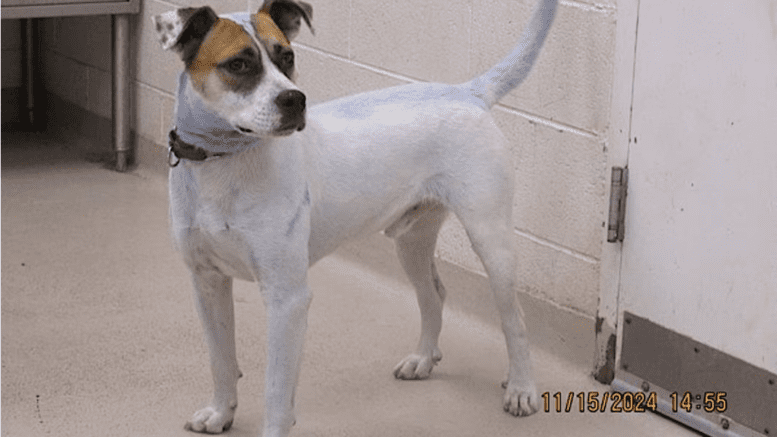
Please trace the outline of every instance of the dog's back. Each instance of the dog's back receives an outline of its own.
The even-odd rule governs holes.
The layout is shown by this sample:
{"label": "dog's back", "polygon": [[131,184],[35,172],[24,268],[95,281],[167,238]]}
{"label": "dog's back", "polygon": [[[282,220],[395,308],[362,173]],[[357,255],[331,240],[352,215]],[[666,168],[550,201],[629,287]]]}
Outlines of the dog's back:
{"label": "dog's back", "polygon": [[547,34],[558,0],[540,0],[518,46],[500,63],[474,80],[458,85],[417,83],[343,98],[306,109],[304,93],[295,86],[291,43],[303,20],[310,24],[313,8],[302,0],[266,0],[256,15],[238,14],[219,18],[211,8],[183,8],[155,17],[155,26],[163,46],[178,52],[186,67],[180,82],[176,122],[170,138],[171,171],[170,180],[172,228],[193,278],[196,300],[209,348],[215,388],[211,404],[196,412],[186,427],[199,432],[222,432],[231,426],[237,405],[237,382],[241,375],[236,358],[231,277],[260,281],[267,314],[267,370],[265,376],[264,437],[285,437],[294,423],[294,393],[297,383],[311,295],[307,282],[307,267],[348,239],[381,230],[395,240],[399,259],[416,291],[422,320],[418,347],[397,364],[393,372],[398,379],[426,379],[442,356],[438,346],[445,290],[435,267],[434,251],[438,233],[449,211],[458,217],[487,272],[507,344],[509,370],[502,405],[512,415],[530,415],[539,409],[539,399],[532,375],[528,339],[522,313],[515,296],[516,264],[512,215],[514,175],[510,149],[488,110],[502,97],[525,79]]}

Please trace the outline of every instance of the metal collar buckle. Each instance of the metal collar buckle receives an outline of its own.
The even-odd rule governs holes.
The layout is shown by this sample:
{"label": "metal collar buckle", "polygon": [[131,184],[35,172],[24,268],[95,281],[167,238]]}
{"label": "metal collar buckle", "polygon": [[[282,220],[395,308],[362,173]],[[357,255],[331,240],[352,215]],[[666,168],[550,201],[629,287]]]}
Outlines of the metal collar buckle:
{"label": "metal collar buckle", "polygon": [[[180,163],[181,159],[177,157],[174,152],[172,146],[168,146],[168,165],[171,169],[175,167]],[[175,159],[175,161],[172,160]]]}

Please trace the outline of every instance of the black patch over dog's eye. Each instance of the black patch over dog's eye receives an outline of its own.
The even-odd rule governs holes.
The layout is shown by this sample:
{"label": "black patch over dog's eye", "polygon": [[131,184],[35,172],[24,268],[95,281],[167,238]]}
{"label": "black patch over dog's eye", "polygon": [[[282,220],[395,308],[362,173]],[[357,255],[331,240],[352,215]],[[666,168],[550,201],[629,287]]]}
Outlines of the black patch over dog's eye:
{"label": "black patch over dog's eye", "polygon": [[282,54],[282,56],[281,61],[284,66],[294,67],[294,53],[291,51],[288,52]]}
{"label": "black patch over dog's eye", "polygon": [[240,75],[248,73],[252,69],[248,60],[238,58],[232,60],[227,63],[226,68],[229,72],[233,74]]}
{"label": "black patch over dog's eye", "polygon": [[233,57],[226,60],[219,64],[218,67],[222,80],[229,88],[238,93],[247,94],[254,90],[263,76],[263,70],[261,60],[259,53],[255,48],[250,47],[245,49]]}
{"label": "black patch over dog's eye", "polygon": [[270,57],[273,62],[283,74],[290,78],[291,78],[294,70],[294,66],[295,58],[293,50],[287,47],[284,47],[280,45],[276,45]]}

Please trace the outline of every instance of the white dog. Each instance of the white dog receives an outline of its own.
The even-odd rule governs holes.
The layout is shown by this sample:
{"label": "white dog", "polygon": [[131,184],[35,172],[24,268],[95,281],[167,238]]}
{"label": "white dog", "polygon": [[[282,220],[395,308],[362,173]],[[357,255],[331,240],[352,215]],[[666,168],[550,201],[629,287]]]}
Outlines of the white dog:
{"label": "white dog", "polygon": [[304,94],[295,86],[294,54],[290,43],[304,21],[310,26],[312,7],[300,0],[269,0],[255,13],[218,17],[210,7],[178,9],[152,18],[162,47],[178,52],[186,67],[180,77],[174,129],[170,133],[170,190],[172,233],[191,272],[210,357],[216,393],[208,407],[196,412],[186,427],[194,431],[218,433],[231,427],[237,404],[237,382],[241,375],[236,359],[232,291],[232,277],[259,282],[267,311],[268,337],[263,436],[286,436],[295,422],[293,407],[311,295],[307,281],[307,268],[346,241],[380,231],[395,239],[399,259],[415,288],[422,317],[422,331],[417,348],[393,369],[399,379],[425,379],[442,356],[438,346],[445,292],[435,267],[433,255],[438,232],[449,210],[460,219],[489,276],[507,344],[509,371],[503,406],[512,415],[530,415],[538,409],[538,398],[532,375],[527,334],[515,293],[516,263],[512,226],[513,168],[509,148],[488,110],[527,76],[553,21],[557,0],[540,0],[517,48],[500,63],[478,78],[460,85],[412,84],[343,98],[306,109]]}

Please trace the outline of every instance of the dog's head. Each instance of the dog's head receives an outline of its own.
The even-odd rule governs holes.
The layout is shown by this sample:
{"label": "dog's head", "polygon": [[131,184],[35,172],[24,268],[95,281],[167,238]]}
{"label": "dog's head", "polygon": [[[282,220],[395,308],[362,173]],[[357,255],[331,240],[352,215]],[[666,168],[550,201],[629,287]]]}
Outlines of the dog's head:
{"label": "dog's head", "polygon": [[305,127],[305,96],[294,84],[296,74],[293,50],[290,42],[299,32],[302,19],[311,27],[312,6],[299,0],[266,0],[257,13],[250,16],[250,23],[239,23],[231,19],[217,16],[210,7],[182,8],[152,17],[157,36],[163,48],[177,52],[184,63],[189,79],[189,92],[196,92],[208,108],[245,135],[260,137],[288,135]]}

